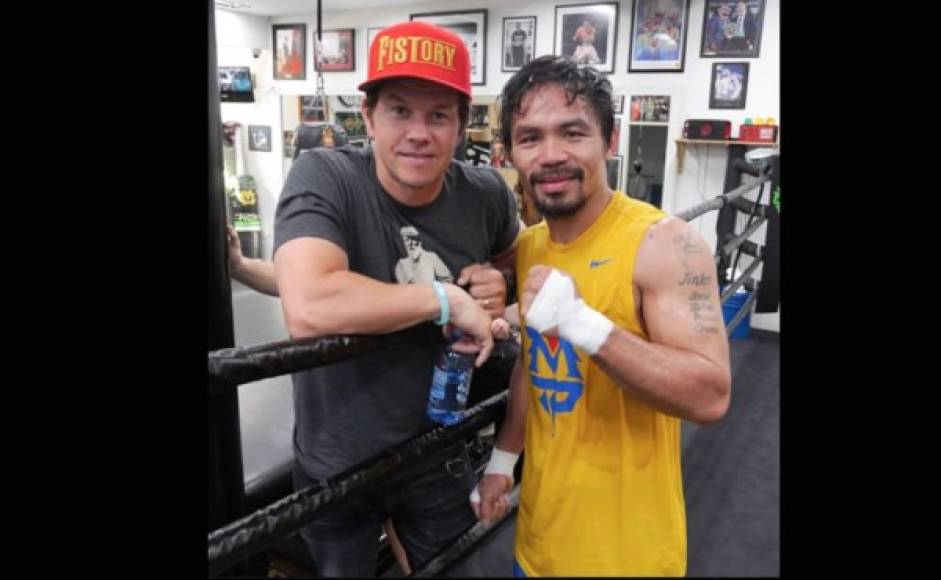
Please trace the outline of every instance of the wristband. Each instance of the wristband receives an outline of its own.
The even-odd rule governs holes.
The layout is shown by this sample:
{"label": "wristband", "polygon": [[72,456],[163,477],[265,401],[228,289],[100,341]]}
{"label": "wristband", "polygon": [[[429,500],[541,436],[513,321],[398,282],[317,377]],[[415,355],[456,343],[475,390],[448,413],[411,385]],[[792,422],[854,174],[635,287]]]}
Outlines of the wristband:
{"label": "wristband", "polygon": [[449,300],[442,284],[437,281],[433,281],[432,285],[438,300],[440,308],[440,315],[439,319],[435,321],[435,324],[442,326],[448,323],[450,316],[450,309]]}
{"label": "wristband", "polygon": [[[494,447],[492,451],[491,457],[484,471],[484,475],[491,474],[499,474],[507,476],[513,481],[513,473],[519,454],[506,452]],[[475,503],[480,503],[481,499],[479,492],[479,482],[472,491],[469,497],[470,502]]]}

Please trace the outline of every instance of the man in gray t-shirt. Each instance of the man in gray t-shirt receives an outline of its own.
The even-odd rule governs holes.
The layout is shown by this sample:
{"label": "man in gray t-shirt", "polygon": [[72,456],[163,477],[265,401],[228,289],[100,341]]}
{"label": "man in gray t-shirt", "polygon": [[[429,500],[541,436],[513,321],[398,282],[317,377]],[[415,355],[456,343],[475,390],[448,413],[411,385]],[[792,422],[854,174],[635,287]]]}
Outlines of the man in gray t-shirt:
{"label": "man in gray t-shirt", "polygon": [[[294,374],[296,488],[302,488],[351,468],[432,426],[425,412],[435,358],[445,344],[441,331],[430,322],[449,323],[463,331],[466,337],[455,349],[477,354],[478,366],[488,357],[494,343],[490,334],[490,318],[502,315],[506,301],[506,286],[500,269],[513,268],[518,227],[514,197],[496,169],[472,167],[451,159],[465,129],[470,96],[470,58],[461,38],[446,30],[417,20],[387,27],[376,36],[370,52],[362,109],[372,148],[314,149],[298,157],[287,177],[276,212],[274,264],[287,327],[293,338],[334,334],[382,334],[413,327],[409,341],[354,359]],[[475,482],[466,449],[460,444],[381,484],[375,491],[343,503],[301,530],[323,576],[372,576],[381,522],[391,516],[413,571],[475,523],[467,498]]]}

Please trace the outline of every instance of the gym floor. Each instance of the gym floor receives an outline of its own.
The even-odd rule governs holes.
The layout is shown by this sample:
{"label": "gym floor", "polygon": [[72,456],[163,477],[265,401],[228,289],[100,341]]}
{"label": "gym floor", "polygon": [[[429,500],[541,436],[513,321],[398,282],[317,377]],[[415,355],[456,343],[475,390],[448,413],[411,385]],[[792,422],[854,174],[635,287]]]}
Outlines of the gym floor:
{"label": "gym floor", "polygon": [[[780,461],[779,402],[780,401],[779,333],[752,329],[749,339],[730,341],[733,384],[731,404],[726,416],[716,424],[705,428],[685,421],[682,428],[682,456],[688,531],[688,577],[780,576],[779,489]],[[512,574],[512,548],[515,526],[515,514],[482,541],[475,551],[448,571],[446,577],[506,577]],[[388,576],[402,575],[394,565]]]}

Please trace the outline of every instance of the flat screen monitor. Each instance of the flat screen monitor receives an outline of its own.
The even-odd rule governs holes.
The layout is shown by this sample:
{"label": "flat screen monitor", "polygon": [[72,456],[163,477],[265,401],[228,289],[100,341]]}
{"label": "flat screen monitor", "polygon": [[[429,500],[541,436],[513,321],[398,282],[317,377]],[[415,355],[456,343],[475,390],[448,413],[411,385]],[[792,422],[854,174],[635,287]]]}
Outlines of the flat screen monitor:
{"label": "flat screen monitor", "polygon": [[246,67],[219,66],[219,83],[220,97],[222,102],[254,102],[253,85],[250,69]]}

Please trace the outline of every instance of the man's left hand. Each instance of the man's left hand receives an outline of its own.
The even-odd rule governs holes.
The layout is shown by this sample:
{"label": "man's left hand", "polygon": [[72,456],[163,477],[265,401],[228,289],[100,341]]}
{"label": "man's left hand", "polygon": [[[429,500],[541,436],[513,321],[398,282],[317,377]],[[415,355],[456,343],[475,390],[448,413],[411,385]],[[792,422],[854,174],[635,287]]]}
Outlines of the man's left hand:
{"label": "man's left hand", "polygon": [[506,280],[501,272],[489,264],[473,264],[463,268],[456,283],[459,286],[469,285],[468,292],[493,319],[503,316],[506,304]]}

